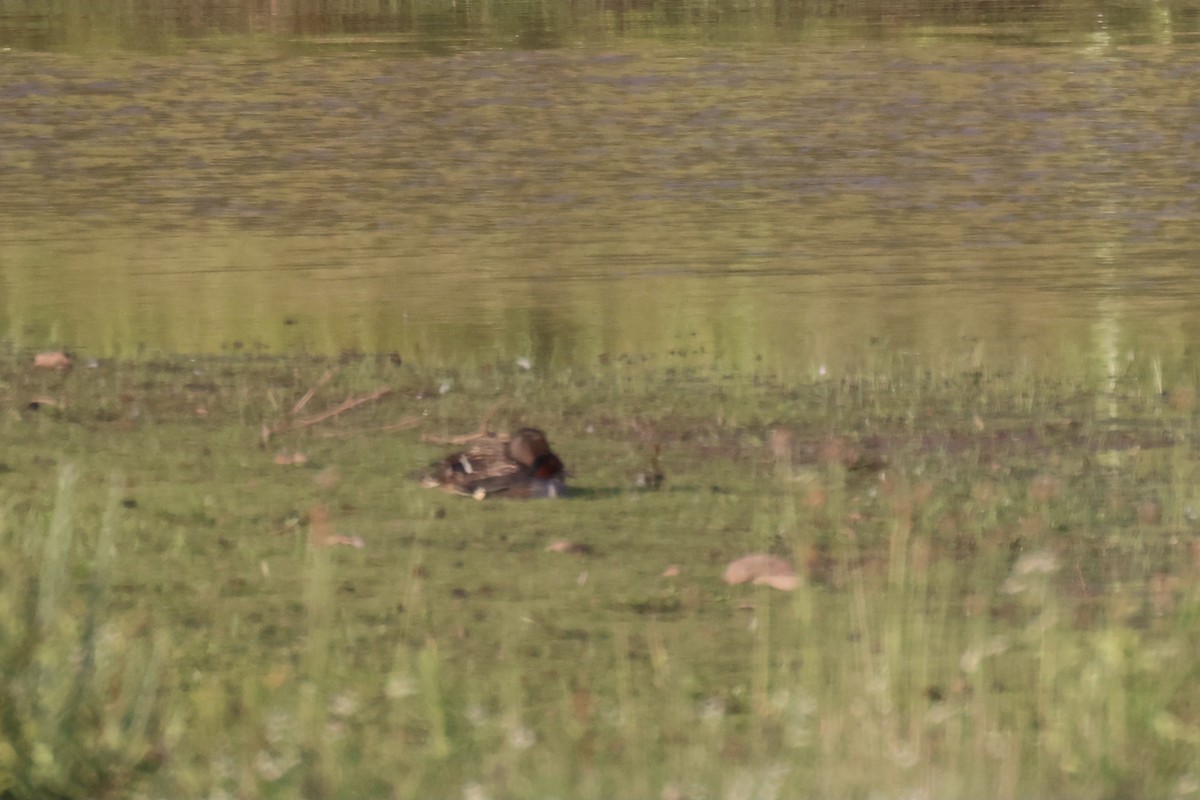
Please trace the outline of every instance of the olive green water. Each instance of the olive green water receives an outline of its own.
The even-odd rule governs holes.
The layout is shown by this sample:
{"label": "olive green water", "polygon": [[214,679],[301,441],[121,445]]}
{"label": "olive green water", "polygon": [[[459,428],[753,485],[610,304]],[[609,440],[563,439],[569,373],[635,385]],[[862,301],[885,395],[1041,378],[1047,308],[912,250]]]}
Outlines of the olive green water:
{"label": "olive green water", "polygon": [[1052,372],[1082,360],[1111,365],[1133,353],[1182,367],[1197,325],[1200,163],[1200,61],[1194,9],[1121,18],[1062,5],[987,19],[965,11],[883,24],[873,13],[826,23],[752,14],[669,26],[647,11],[641,27],[622,32],[610,10],[560,22],[546,50],[506,49],[529,39],[505,31],[527,17],[460,21],[458,28],[401,31],[385,17],[368,33],[308,35],[302,5],[231,37],[165,38],[116,19],[108,38],[68,18],[52,47],[27,32],[0,61],[0,335],[24,347],[63,345],[97,355],[260,348],[273,352],[379,351],[454,363],[528,356],[541,366],[592,365],[602,355],[690,353],[700,360],[734,368],[763,364],[784,374],[854,366],[875,346],[941,364],[987,357],[1033,363]]}

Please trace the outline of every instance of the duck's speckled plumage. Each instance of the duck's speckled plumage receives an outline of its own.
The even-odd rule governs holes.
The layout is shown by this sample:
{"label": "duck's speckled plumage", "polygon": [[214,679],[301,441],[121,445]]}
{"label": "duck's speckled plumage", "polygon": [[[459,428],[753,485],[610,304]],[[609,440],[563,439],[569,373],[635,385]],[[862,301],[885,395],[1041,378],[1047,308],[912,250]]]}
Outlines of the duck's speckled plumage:
{"label": "duck's speckled plumage", "polygon": [[422,481],[423,485],[478,498],[496,495],[512,497],[560,497],[566,493],[564,464],[551,450],[544,432],[534,428],[523,428],[510,435],[482,437],[469,443],[465,449],[434,463]]}

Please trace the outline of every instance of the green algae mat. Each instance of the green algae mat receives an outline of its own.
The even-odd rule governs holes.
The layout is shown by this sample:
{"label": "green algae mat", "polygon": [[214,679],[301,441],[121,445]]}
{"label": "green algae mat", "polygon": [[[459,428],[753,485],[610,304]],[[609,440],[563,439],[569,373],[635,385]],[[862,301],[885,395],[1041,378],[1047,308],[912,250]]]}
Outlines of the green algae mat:
{"label": "green algae mat", "polygon": [[[906,365],[802,381],[613,359],[589,371],[543,372],[516,364],[476,364],[468,370],[407,365],[394,358],[89,361],[78,357],[70,369],[34,368],[32,354],[7,354],[0,372],[0,798],[433,798],[1188,797],[1200,787],[1200,603],[1195,379],[1136,363],[1112,380],[1051,379],[1018,371],[934,372]],[[542,427],[569,470],[566,500],[480,502],[420,487],[421,470],[472,431]],[[792,571],[783,588],[723,581],[728,564],[749,553],[772,557]]]}

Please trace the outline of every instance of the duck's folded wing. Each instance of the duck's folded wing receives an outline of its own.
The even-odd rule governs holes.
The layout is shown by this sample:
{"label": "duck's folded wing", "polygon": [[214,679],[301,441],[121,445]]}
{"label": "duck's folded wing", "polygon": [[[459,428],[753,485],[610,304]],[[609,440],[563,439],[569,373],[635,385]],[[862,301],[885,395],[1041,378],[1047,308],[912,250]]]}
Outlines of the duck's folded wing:
{"label": "duck's folded wing", "polygon": [[487,492],[500,491],[522,473],[522,467],[509,459],[503,443],[495,440],[485,440],[474,444],[467,449],[432,464],[422,482],[425,486],[440,486],[448,490],[471,495],[481,487]]}

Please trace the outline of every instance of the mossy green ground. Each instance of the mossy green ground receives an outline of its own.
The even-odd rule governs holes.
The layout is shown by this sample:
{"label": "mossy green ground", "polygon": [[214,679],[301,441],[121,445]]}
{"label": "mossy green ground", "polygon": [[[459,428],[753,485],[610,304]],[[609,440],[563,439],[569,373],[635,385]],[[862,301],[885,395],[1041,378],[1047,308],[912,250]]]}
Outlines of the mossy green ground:
{"label": "mossy green ground", "polygon": [[[587,373],[540,373],[503,365],[441,370],[364,357],[338,362],[254,359],[79,364],[66,374],[34,370],[25,356],[7,355],[0,378],[0,659],[0,797],[795,798],[820,797],[1186,797],[1200,788],[1200,604],[1195,391],[1183,379],[1166,395],[1152,364],[1109,385],[989,371],[937,374],[906,367],[801,383],[614,361]],[[421,439],[471,432],[498,400],[493,429],[540,425],[571,471],[575,496],[562,502],[475,501],[420,488],[415,477],[446,448]],[[725,563],[748,552],[772,552],[795,562],[803,580],[795,593],[721,582]],[[330,369],[300,418],[385,386],[393,392],[321,423],[263,438]],[[310,516],[326,507],[335,534],[361,538],[364,547],[311,545]],[[665,484],[656,492],[634,486],[658,445]]]}

